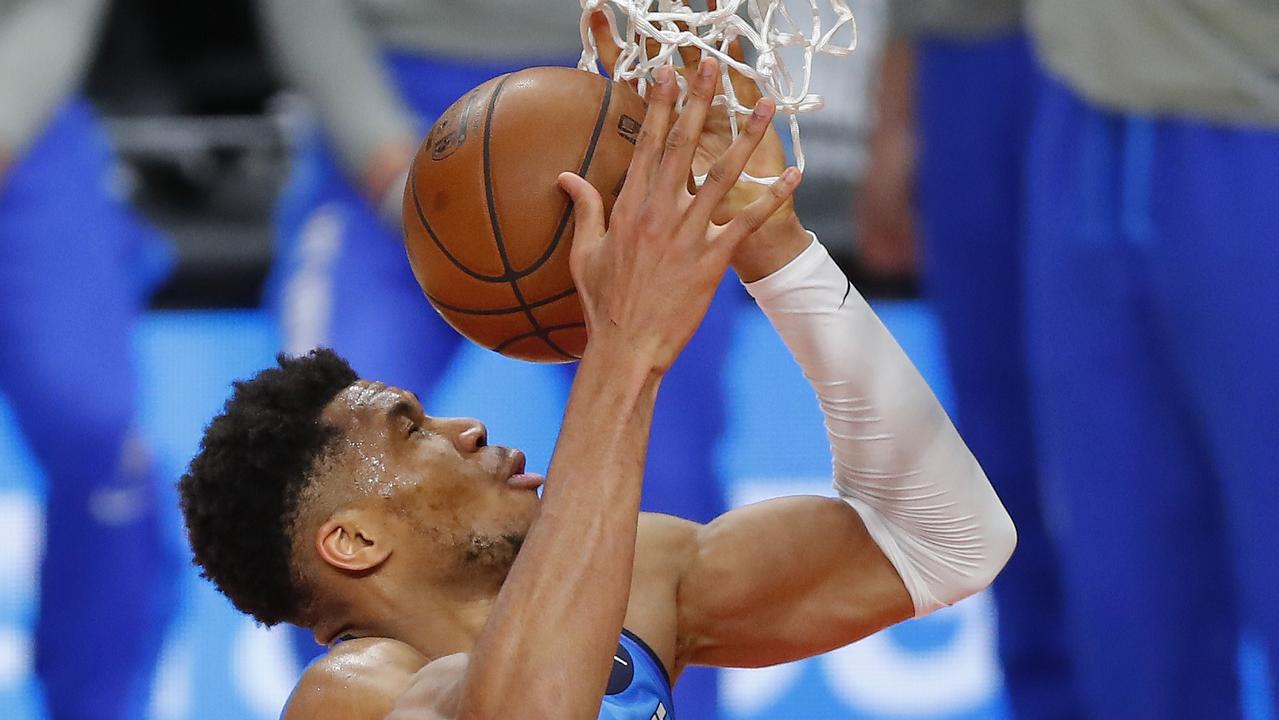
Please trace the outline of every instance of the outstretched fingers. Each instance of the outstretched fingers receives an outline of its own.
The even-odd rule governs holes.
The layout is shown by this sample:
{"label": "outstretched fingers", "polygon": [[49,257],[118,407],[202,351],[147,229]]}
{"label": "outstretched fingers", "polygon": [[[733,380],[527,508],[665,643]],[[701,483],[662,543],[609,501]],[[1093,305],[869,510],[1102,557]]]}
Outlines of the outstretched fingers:
{"label": "outstretched fingers", "polygon": [[656,182],[656,187],[659,192],[675,193],[685,188],[692,168],[692,163],[710,106],[715,94],[717,80],[718,64],[713,58],[704,58],[698,64],[697,73],[690,81],[688,94],[681,112],[666,138],[664,155]]}
{"label": "outstretched fingers", "polygon": [[714,209],[729,191],[738,183],[741,173],[770,127],[770,123],[775,113],[775,103],[770,99],[763,99],[756,103],[748,122],[730,146],[708,169],[706,178],[696,196],[690,211],[690,216],[694,222],[708,223]]}
{"label": "outstretched fingers", "polygon": [[789,167],[782,174],[766,191],[739,212],[721,231],[716,240],[722,250],[730,253],[742,241],[762,228],[765,223],[791,196],[800,183],[801,174],[797,168]]}
{"label": "outstretched fingers", "polygon": [[573,207],[574,231],[574,243],[593,242],[604,235],[606,228],[602,198],[596,188],[589,182],[575,173],[565,172],[559,175],[557,179],[559,185],[570,197]]}
{"label": "outstretched fingers", "polygon": [[656,170],[662,159],[670,122],[678,92],[673,68],[666,66],[654,71],[654,84],[648,93],[646,114],[637,139],[636,146],[623,188],[614,211],[637,209],[644,201],[652,187]]}
{"label": "outstretched fingers", "polygon": [[622,50],[615,41],[611,31],[608,19],[604,11],[598,10],[589,15],[589,28],[595,43],[596,49],[600,63],[611,78],[616,79],[616,68]]}

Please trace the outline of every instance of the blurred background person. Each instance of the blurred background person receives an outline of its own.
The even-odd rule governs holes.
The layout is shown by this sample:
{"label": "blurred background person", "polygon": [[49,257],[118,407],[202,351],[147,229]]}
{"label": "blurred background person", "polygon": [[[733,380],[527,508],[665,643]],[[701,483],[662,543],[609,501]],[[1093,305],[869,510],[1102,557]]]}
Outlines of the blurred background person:
{"label": "blurred background person", "polygon": [[1041,506],[1040,473],[1035,457],[1025,353],[1023,259],[1025,252],[1023,173],[1035,84],[1033,58],[1022,25],[1022,0],[894,0],[892,18],[894,37],[884,55],[876,102],[878,122],[869,139],[870,164],[857,206],[859,256],[867,272],[887,277],[910,276],[919,265],[923,292],[939,319],[955,397],[958,425],[1019,525],[1019,549],[993,587],[998,613],[998,646],[1010,703],[1016,718],[1082,718],[1072,678],[1056,553]]}
{"label": "blurred background person", "polygon": [[[431,398],[463,341],[429,306],[406,261],[401,235],[400,207],[409,164],[432,121],[468,90],[495,76],[535,65],[575,65],[581,50],[579,36],[580,4],[566,0],[456,0],[381,2],[369,0],[260,0],[267,33],[286,79],[309,100],[318,115],[319,127],[305,132],[278,210],[276,263],[267,293],[280,321],[286,351],[298,353],[323,344],[344,353],[360,373],[383,378]],[[743,294],[735,281],[727,281],[697,336],[665,381],[654,424],[643,507],[707,521],[725,509],[713,455],[725,424],[722,370],[728,349],[734,307]],[[677,698],[684,716],[710,719],[717,716],[715,678],[711,670],[696,669],[686,675]],[[297,634],[298,652],[308,660],[321,650],[307,634]],[[358,265],[360,273],[343,272]]]}
{"label": "blurred background person", "polygon": [[45,475],[46,521],[36,640],[36,666],[50,717],[59,719],[135,717],[142,707],[171,608],[176,559],[162,538],[153,465],[135,430],[136,391],[129,332],[163,264],[159,238],[121,200],[111,150],[92,108],[79,92],[109,3],[104,0],[6,0],[0,3],[0,387]]}
{"label": "blurred background person", "polygon": [[1067,628],[1090,718],[1239,718],[1238,644],[1242,630],[1255,634],[1269,658],[1271,693],[1279,686],[1279,566],[1273,554],[1279,543],[1279,321],[1279,32],[1279,5],[1269,0],[1031,0],[1029,24],[1044,70],[1028,155],[1026,274],[1029,358],[1042,469],[1062,526],[1063,574],[1069,617]]}

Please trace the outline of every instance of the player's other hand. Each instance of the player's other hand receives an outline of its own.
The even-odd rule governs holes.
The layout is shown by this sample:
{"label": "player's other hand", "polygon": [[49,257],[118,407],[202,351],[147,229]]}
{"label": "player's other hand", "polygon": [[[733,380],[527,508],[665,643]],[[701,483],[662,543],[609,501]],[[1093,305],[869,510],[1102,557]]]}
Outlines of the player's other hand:
{"label": "player's other hand", "polygon": [[645,359],[657,373],[667,370],[698,327],[737,246],[788,200],[800,177],[792,167],[766,192],[731,215],[714,222],[714,215],[768,130],[775,109],[770,101],[760,101],[739,137],[707,168],[707,181],[692,195],[687,183],[716,84],[718,63],[706,58],[693,79],[683,113],[676,116],[674,106],[678,91],[672,68],[660,68],[648,97],[648,108],[627,178],[606,226],[601,196],[587,181],[569,172],[560,176],[560,185],[573,199],[575,231],[571,259],[572,273],[582,302],[588,334],[587,353],[606,347]]}
{"label": "player's other hand", "polygon": [[[733,268],[743,280],[749,282],[764,277],[783,266],[806,248],[811,241],[795,213],[793,204],[789,197],[751,237],[742,242],[732,258]],[[696,176],[704,176],[710,167],[728,148],[734,140],[728,114],[721,106],[708,113],[694,156],[691,173]],[[744,172],[756,178],[780,176],[787,166],[784,146],[771,121],[743,168]],[[739,179],[727,192],[712,214],[712,222],[724,223],[768,192],[768,186]],[[614,40],[603,12],[595,12],[590,19],[590,27],[603,66],[610,74],[614,74],[622,50]],[[757,105],[763,97],[760,86],[752,79],[728,67],[727,77],[738,102],[747,108]],[[677,70],[691,86],[702,55],[701,50],[690,45],[678,48],[681,63]],[[739,37],[728,44],[727,53],[736,62],[746,62]],[[725,94],[724,72],[719,72],[715,89],[715,94]],[[648,40],[650,56],[659,51],[655,41]],[[707,8],[714,10],[717,6],[715,0],[709,0]]]}

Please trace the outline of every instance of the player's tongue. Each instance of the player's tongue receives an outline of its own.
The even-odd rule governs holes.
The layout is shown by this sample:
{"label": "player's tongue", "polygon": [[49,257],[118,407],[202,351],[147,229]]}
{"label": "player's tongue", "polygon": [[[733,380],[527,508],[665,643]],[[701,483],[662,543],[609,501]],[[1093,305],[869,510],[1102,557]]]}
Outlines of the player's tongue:
{"label": "player's tongue", "polygon": [[511,476],[507,479],[508,486],[517,489],[533,490],[543,485],[545,481],[545,477],[536,473],[518,473]]}

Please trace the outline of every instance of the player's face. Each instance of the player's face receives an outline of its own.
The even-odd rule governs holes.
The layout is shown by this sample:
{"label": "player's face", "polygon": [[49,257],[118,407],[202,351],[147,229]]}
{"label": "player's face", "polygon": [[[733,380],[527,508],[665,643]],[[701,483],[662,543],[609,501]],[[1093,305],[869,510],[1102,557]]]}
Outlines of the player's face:
{"label": "player's face", "polygon": [[345,446],[338,455],[338,476],[357,483],[362,506],[387,515],[398,536],[392,538],[398,553],[422,554],[416,561],[432,565],[446,573],[460,565],[508,567],[537,513],[540,476],[524,474],[525,456],[518,450],[487,445],[486,429],[479,421],[468,418],[436,418],[426,415],[415,394],[377,382],[359,381],[340,393],[326,409],[325,420],[342,428]]}

